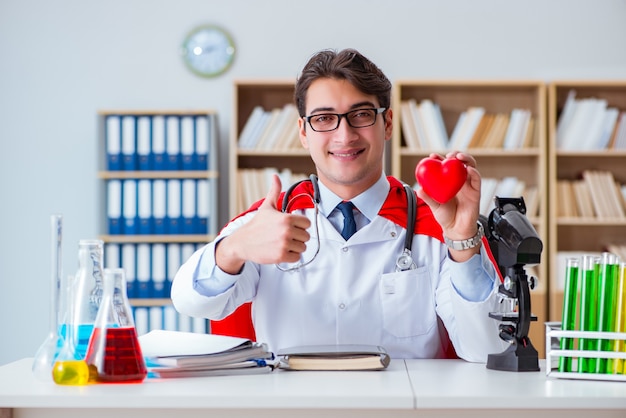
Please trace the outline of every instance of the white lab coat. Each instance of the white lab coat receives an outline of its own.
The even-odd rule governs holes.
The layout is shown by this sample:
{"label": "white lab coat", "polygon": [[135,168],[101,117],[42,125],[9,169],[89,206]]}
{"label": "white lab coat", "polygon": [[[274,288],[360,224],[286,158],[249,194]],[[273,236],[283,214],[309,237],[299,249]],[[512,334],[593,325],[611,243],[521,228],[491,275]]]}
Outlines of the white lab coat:
{"label": "white lab coat", "polygon": [[[466,263],[455,263],[447,257],[447,247],[437,240],[423,235],[415,235],[413,242],[413,258],[417,266],[414,270],[395,272],[395,262],[403,250],[406,229],[378,215],[346,242],[323,214],[318,215],[320,246],[318,255],[310,264],[296,271],[282,272],[274,265],[260,265],[247,262],[231,287],[216,296],[205,296],[198,292],[196,280],[219,280],[227,274],[216,267],[214,257],[215,243],[252,217],[255,213],[249,213],[228,224],[218,238],[193,254],[177,273],[172,286],[172,298],[175,308],[183,314],[217,320],[227,316],[243,303],[253,301],[252,314],[257,340],[267,343],[273,351],[297,345],[359,343],[383,346],[393,358],[440,358],[444,356],[443,345],[448,339],[442,331],[443,323],[459,356],[469,361],[486,362],[488,353],[501,353],[507,346],[499,337],[498,322],[488,317],[489,312],[498,310],[497,275],[483,247],[477,271],[468,271]],[[463,280],[471,280],[474,276],[487,274],[494,279],[491,292],[485,300],[477,302],[467,301],[456,291],[450,279],[453,274],[464,275]],[[317,236],[313,219],[311,234],[303,259],[308,260],[317,248]],[[314,210],[308,209],[302,212],[312,219]]]}

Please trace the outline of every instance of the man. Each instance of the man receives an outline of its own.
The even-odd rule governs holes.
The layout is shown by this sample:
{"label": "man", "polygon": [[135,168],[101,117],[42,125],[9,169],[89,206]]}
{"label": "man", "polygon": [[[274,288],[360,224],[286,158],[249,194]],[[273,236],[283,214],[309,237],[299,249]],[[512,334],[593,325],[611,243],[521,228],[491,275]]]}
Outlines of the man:
{"label": "man", "polygon": [[[373,344],[382,346],[395,358],[441,358],[446,356],[448,340],[452,342],[457,355],[469,361],[485,362],[489,353],[500,353],[506,345],[498,338],[498,323],[487,315],[497,309],[498,274],[479,233],[480,176],[470,155],[453,152],[446,157],[457,158],[467,165],[468,178],[456,196],[444,204],[439,204],[418,190],[417,220],[412,245],[413,270],[396,271],[396,261],[403,250],[406,233],[407,199],[401,182],[383,173],[383,156],[385,144],[392,136],[391,83],[379,68],[356,50],[326,51],[314,55],[306,65],[296,83],[295,98],[300,117],[298,122],[300,141],[309,152],[316,166],[320,198],[318,215],[313,203],[314,186],[308,182],[301,184],[285,198],[278,177],[274,178],[267,196],[262,202],[230,222],[214,241],[195,253],[180,269],[172,284],[172,301],[180,313],[217,320],[228,316],[240,305],[251,301],[254,326],[258,340],[268,343],[272,350],[301,345],[334,344]],[[354,235],[343,237],[344,219],[354,218]],[[343,213],[336,205],[351,201],[354,208]],[[449,248],[444,242],[444,235],[455,248],[464,240],[466,249]],[[281,211],[283,199],[291,208],[285,214]]]}

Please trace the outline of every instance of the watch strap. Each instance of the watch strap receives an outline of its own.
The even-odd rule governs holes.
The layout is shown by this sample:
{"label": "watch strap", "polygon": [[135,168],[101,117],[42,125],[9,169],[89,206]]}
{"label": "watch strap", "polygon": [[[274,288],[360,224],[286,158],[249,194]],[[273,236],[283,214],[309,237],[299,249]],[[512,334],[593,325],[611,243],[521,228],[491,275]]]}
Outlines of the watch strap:
{"label": "watch strap", "polygon": [[460,251],[474,248],[478,246],[481,242],[484,235],[484,229],[481,223],[477,222],[478,229],[476,235],[468,239],[460,240],[452,240],[444,236],[444,240],[446,245],[451,249]]}

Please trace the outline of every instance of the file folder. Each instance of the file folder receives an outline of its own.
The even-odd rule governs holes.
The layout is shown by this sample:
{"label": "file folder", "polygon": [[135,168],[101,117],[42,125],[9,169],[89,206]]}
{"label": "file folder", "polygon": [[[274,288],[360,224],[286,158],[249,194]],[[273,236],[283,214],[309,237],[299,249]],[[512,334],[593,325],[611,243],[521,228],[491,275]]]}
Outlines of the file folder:
{"label": "file folder", "polygon": [[165,287],[166,285],[166,248],[165,244],[160,243],[156,243],[152,245],[151,261],[152,281],[153,286],[152,293],[152,297],[157,298],[164,298],[168,297]]}
{"label": "file folder", "polygon": [[135,244],[126,243],[122,244],[121,251],[121,265],[125,272],[127,284],[127,295],[130,299],[136,297],[135,285],[136,269],[136,255]]}
{"label": "file folder", "polygon": [[123,221],[123,234],[130,235],[136,235],[138,231],[136,217],[137,219],[137,182],[133,179],[123,180],[123,201],[122,199],[123,209],[122,213]]}
{"label": "file folder", "polygon": [[166,217],[167,221],[167,234],[181,234],[181,181],[177,179],[171,179],[167,181],[167,213]]}
{"label": "file folder", "polygon": [[138,189],[137,191],[138,195],[137,203],[138,223],[139,221],[138,233],[143,235],[152,234],[152,225],[153,221],[152,212],[152,187],[151,180],[143,179],[138,181],[137,185]]}
{"label": "file folder", "polygon": [[113,268],[121,268],[121,262],[120,245],[115,243],[107,243],[104,247],[104,267],[112,269]]}
{"label": "file folder", "polygon": [[210,146],[210,140],[211,140],[209,127],[210,121],[208,116],[197,116],[195,119],[195,150],[194,155],[196,160],[195,165],[197,170],[208,170],[208,162]]}
{"label": "file folder", "polygon": [[181,251],[180,244],[174,243],[168,243],[167,246],[167,261],[166,265],[167,271],[167,280],[165,289],[166,291],[166,297],[171,297],[171,286],[174,278],[178,270],[182,264],[181,261]]}
{"label": "file folder", "polygon": [[195,145],[194,118],[190,116],[185,116],[181,118],[181,160],[182,170],[196,170]]}
{"label": "file folder", "polygon": [[151,291],[150,274],[151,267],[150,252],[150,244],[142,243],[137,245],[136,250],[136,263],[137,261],[136,269],[137,273],[136,278],[136,298],[148,298],[152,297]]}
{"label": "file folder", "polygon": [[118,171],[122,170],[121,151],[121,126],[120,117],[116,115],[111,115],[106,117],[105,128],[105,136],[107,155],[107,169],[110,171]]}
{"label": "file folder", "polygon": [[121,180],[109,180],[107,183],[107,208],[108,228],[109,234],[114,235],[122,234],[123,229],[122,208],[122,184]]}
{"label": "file folder", "polygon": [[178,328],[178,315],[174,307],[170,305],[171,306],[163,306],[163,329],[165,330],[176,331]]}
{"label": "file folder", "polygon": [[151,143],[151,118],[148,116],[141,116],[137,118],[137,161],[138,169],[143,171],[152,170]]}
{"label": "file folder", "polygon": [[153,116],[152,119],[151,154],[152,161],[151,165],[153,170],[160,171],[166,170],[167,165],[166,150],[165,120],[164,116]]}
{"label": "file folder", "polygon": [[160,306],[153,306],[149,308],[149,331],[158,330],[163,330],[163,308]]}
{"label": "file folder", "polygon": [[197,211],[195,219],[195,229],[197,234],[209,234],[209,223],[211,215],[213,209],[212,208],[213,203],[211,198],[209,180],[201,179],[197,181],[197,199],[196,205]]}
{"label": "file folder", "polygon": [[180,162],[181,157],[180,150],[180,121],[178,116],[168,116],[166,120],[166,153],[167,161],[165,169],[168,170],[179,170],[181,165]]}
{"label": "file folder", "polygon": [[184,179],[182,182],[182,234],[192,234],[196,233],[196,191],[196,181],[192,179]]}
{"label": "file folder", "polygon": [[135,322],[135,326],[138,337],[139,336],[149,333],[149,313],[147,307],[134,307],[133,311]]}
{"label": "file folder", "polygon": [[123,116],[122,121],[122,166],[124,171],[133,171],[137,169],[136,158],[136,130],[135,123],[136,121],[134,116]]}
{"label": "file folder", "polygon": [[152,214],[153,222],[152,220],[153,233],[157,235],[163,235],[167,233],[167,223],[166,219],[167,213],[167,185],[166,180],[157,179],[152,182]]}

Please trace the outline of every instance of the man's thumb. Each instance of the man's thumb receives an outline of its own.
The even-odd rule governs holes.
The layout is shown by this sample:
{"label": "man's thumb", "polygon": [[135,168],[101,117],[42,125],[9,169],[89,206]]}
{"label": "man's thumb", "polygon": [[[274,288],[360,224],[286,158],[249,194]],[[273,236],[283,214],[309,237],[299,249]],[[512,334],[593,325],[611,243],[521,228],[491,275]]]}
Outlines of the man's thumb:
{"label": "man's thumb", "polygon": [[278,175],[274,174],[270,184],[268,193],[266,197],[261,206],[261,208],[270,208],[277,209],[277,202],[282,189],[281,181]]}

